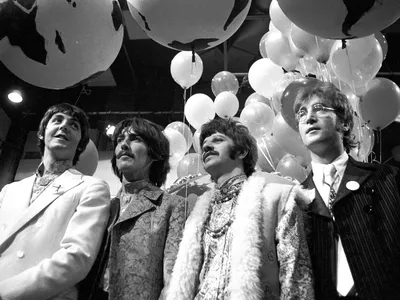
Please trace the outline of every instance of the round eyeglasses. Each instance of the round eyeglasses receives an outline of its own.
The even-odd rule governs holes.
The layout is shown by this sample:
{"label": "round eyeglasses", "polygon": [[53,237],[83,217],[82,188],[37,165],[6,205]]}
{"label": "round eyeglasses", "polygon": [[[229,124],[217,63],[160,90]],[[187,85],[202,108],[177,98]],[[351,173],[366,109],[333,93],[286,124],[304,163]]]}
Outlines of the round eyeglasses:
{"label": "round eyeglasses", "polygon": [[[320,103],[316,103],[311,106],[311,113],[319,117],[324,116],[329,112],[334,112],[335,110],[334,108],[328,107]],[[306,109],[305,108],[301,108],[296,114],[296,120],[300,123],[305,123],[307,119],[307,115],[308,113]]]}

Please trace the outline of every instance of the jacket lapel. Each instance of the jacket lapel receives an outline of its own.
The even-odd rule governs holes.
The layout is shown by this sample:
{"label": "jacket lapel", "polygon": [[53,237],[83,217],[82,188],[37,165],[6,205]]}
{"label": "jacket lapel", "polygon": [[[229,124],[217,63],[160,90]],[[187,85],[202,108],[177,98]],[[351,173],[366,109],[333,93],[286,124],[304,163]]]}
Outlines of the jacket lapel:
{"label": "jacket lapel", "polygon": [[[357,190],[362,184],[373,172],[367,169],[359,167],[358,163],[350,156],[346,167],[345,172],[339,187],[334,203],[338,202],[352,192]],[[354,190],[348,189],[348,182],[358,182],[358,188]]]}
{"label": "jacket lapel", "polygon": [[135,201],[135,205],[132,205],[132,201],[128,206],[125,211],[121,214],[118,220],[115,225],[125,221],[136,217],[157,206],[157,202],[160,197],[163,193],[163,191],[157,187],[150,184],[141,190],[133,201]]}
{"label": "jacket lapel", "polygon": [[[82,174],[74,169],[69,169],[62,174],[54,180],[54,182],[49,185],[36,200],[23,211],[19,218],[10,229],[0,242],[0,246],[20,230],[24,226],[59,197],[69,190],[73,188],[82,182]],[[28,197],[23,200],[30,202],[32,188],[30,188]],[[26,192],[25,190],[23,195],[24,197]],[[34,179],[33,177],[32,186]]]}
{"label": "jacket lapel", "polygon": [[326,217],[331,218],[331,216],[327,207],[314,183],[313,178],[313,173],[311,172],[307,178],[303,183],[304,188],[310,190],[314,189],[315,191],[315,198],[311,204],[309,211],[315,214],[321,215]]}

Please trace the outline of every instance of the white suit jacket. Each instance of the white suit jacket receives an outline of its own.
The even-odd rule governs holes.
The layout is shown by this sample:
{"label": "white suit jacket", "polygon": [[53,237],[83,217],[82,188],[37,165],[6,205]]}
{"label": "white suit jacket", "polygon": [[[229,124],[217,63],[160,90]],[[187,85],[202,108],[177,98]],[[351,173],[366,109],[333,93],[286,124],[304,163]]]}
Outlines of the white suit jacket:
{"label": "white suit jacket", "polygon": [[78,293],[75,285],[85,278],[94,262],[99,249],[109,215],[110,192],[106,182],[83,174],[74,169],[69,169],[54,180],[31,205],[29,205],[35,176],[5,186],[0,193],[0,297],[9,300],[77,299]]}

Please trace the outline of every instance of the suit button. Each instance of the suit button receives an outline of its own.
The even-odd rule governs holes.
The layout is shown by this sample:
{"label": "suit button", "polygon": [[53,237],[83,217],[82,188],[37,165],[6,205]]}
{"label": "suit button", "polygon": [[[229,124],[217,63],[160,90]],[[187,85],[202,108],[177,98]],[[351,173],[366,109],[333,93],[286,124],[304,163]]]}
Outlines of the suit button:
{"label": "suit button", "polygon": [[23,251],[18,251],[17,254],[18,259],[19,258],[23,258],[25,255]]}
{"label": "suit button", "polygon": [[7,225],[6,224],[2,224],[2,226],[1,226],[4,231],[7,227]]}
{"label": "suit button", "polygon": [[375,194],[375,189],[370,187],[368,187],[367,189],[366,187],[366,192],[368,195],[372,195]]}
{"label": "suit button", "polygon": [[372,214],[373,210],[372,206],[370,205],[366,205],[363,207],[363,211],[367,214]]}
{"label": "suit button", "polygon": [[41,222],[37,222],[37,227],[39,227],[39,228],[43,226],[43,223]]}

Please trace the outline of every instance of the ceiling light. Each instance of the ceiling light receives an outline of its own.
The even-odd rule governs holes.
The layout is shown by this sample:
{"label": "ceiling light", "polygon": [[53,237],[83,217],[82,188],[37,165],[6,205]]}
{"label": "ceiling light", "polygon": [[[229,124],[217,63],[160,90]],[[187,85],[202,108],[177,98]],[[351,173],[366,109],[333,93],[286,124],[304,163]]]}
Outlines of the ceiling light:
{"label": "ceiling light", "polygon": [[23,98],[21,92],[17,90],[15,90],[11,91],[8,95],[8,99],[12,102],[15,103],[19,103],[23,101]]}
{"label": "ceiling light", "polygon": [[113,125],[107,125],[106,130],[106,135],[109,137],[111,137],[113,134],[115,130],[115,126]]}

